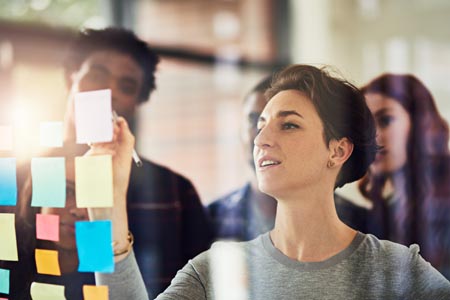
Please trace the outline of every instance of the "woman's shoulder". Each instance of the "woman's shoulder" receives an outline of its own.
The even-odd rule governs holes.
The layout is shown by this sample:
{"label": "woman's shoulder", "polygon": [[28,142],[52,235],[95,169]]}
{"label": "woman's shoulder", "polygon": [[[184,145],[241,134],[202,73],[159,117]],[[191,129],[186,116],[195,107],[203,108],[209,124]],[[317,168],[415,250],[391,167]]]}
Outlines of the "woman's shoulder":
{"label": "woman's shoulder", "polygon": [[421,248],[417,244],[413,244],[408,247],[404,245],[389,241],[390,240],[380,240],[375,236],[371,234],[365,234],[365,238],[363,243],[365,250],[374,254],[390,257],[396,257],[413,256],[419,254]]}
{"label": "woman's shoulder", "polygon": [[366,234],[366,237],[363,243],[364,256],[367,264],[372,266],[373,268],[401,276],[409,273],[411,278],[430,278],[434,277],[443,278],[441,274],[432,267],[430,263],[425,260],[421,255],[419,245],[415,244],[408,246],[403,245],[386,240],[381,240],[370,234]]}

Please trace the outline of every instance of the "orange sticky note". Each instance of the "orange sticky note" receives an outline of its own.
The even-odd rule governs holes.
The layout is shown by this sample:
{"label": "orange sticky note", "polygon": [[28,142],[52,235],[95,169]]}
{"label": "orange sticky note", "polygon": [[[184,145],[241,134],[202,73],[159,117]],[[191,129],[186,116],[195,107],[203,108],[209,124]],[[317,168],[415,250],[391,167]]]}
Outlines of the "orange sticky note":
{"label": "orange sticky note", "polygon": [[83,289],[84,300],[108,300],[109,294],[108,286],[97,286],[85,285],[84,284]]}
{"label": "orange sticky note", "polygon": [[0,260],[14,261],[18,261],[18,256],[16,236],[15,223],[15,215],[7,213],[0,213],[0,237],[1,241],[0,252]]}
{"label": "orange sticky note", "polygon": [[36,235],[37,239],[47,240],[54,241],[59,241],[59,215],[43,214],[36,214]]}
{"label": "orange sticky note", "polygon": [[58,252],[54,250],[35,249],[35,256],[37,271],[40,274],[56,275],[60,276],[61,274],[58,259]]}

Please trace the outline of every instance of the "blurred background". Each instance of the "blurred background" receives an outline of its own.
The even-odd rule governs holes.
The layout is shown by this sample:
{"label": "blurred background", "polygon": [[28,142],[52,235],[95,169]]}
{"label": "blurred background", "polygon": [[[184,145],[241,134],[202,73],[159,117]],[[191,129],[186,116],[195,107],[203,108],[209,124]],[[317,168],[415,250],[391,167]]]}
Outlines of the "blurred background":
{"label": "blurred background", "polygon": [[35,140],[40,121],[63,121],[67,92],[61,67],[69,41],[79,29],[119,26],[131,29],[155,48],[162,58],[157,75],[157,90],[148,101],[138,109],[137,151],[143,156],[170,167],[191,179],[205,204],[245,182],[247,169],[239,138],[242,99],[247,91],[262,77],[283,65],[291,63],[328,64],[335,66],[343,75],[359,86],[383,72],[414,73],[431,89],[443,117],[450,120],[450,1],[443,0],[111,0],[0,0],[0,124],[13,124],[15,131],[15,156],[20,159],[36,155],[40,151]]}

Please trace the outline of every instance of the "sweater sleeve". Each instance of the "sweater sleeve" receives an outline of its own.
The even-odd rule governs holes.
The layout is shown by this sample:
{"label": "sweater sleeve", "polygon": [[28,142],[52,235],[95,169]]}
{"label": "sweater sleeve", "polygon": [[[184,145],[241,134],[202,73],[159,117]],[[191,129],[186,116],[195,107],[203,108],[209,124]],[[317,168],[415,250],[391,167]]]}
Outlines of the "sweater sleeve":
{"label": "sweater sleeve", "polygon": [[126,257],[126,258],[115,265],[115,270],[112,274],[100,273],[95,273],[96,285],[107,285],[109,288],[109,300],[116,300],[130,299],[137,300],[148,300],[149,298],[140,272],[133,251]]}
{"label": "sweater sleeve", "polygon": [[167,289],[156,298],[156,300],[206,300],[211,298],[210,295],[212,292],[209,286],[209,281],[208,252],[206,251],[189,261],[176,275]]}
{"label": "sweater sleeve", "polygon": [[450,282],[430,264],[430,263],[423,259],[419,253],[419,248],[416,244],[409,247],[409,268],[405,271],[404,278],[411,287],[411,294],[406,298],[411,299],[450,299]]}

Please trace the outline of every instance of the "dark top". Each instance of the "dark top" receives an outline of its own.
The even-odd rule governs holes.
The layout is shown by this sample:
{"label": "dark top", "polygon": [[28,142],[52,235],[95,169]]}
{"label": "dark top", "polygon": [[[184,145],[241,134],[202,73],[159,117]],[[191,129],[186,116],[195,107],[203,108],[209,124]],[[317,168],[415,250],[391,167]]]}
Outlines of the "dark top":
{"label": "dark top", "polygon": [[207,208],[212,224],[213,235],[215,239],[231,239],[241,241],[246,241],[254,239],[259,235],[272,229],[274,225],[275,215],[268,219],[263,216],[256,205],[250,201],[252,191],[250,182],[242,187],[217,199],[207,206]]}
{"label": "dark top", "polygon": [[206,213],[197,193],[193,185],[189,180],[167,168],[147,160],[142,160],[144,165],[138,168],[134,163],[131,172],[131,178],[127,196],[128,206],[129,227],[135,238],[134,249],[137,261],[149,294],[157,295],[167,287],[177,271],[185,265],[189,259],[208,249],[211,243],[211,235]]}
{"label": "dark top", "polygon": [[[242,187],[224,196],[217,199],[207,206],[212,224],[214,239],[231,239],[241,241],[248,241],[254,239],[259,235],[272,229],[274,225],[275,215],[270,218],[264,218],[253,201],[250,201],[252,190],[249,182]],[[365,220],[367,214],[367,210],[354,204],[335,193],[335,202],[338,215],[342,221],[351,227],[356,228]]]}

